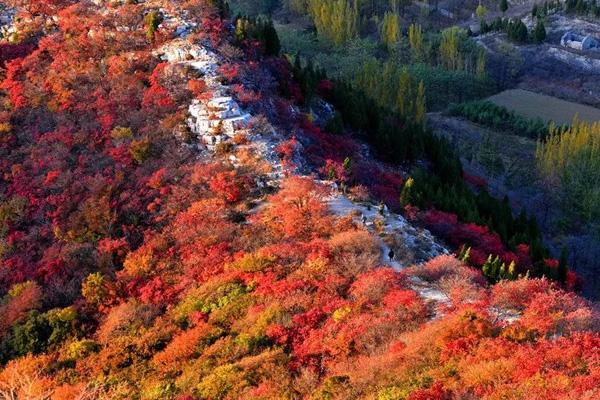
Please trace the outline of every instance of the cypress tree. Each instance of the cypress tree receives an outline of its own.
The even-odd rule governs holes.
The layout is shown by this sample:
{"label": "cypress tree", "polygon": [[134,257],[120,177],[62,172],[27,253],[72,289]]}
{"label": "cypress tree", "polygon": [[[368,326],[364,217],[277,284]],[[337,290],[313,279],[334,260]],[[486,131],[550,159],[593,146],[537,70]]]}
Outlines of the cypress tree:
{"label": "cypress tree", "polygon": [[568,267],[567,262],[567,248],[563,247],[560,255],[559,262],[557,270],[557,280],[562,283],[565,283],[567,278]]}
{"label": "cypress tree", "polygon": [[512,260],[508,268],[507,278],[511,280],[513,280],[517,278],[516,268],[516,264],[514,260]]}
{"label": "cypress tree", "polygon": [[527,41],[528,32],[525,24],[519,19],[514,20],[509,22],[507,29],[507,34],[509,38],[514,41],[523,43]]}
{"label": "cypress tree", "polygon": [[273,22],[270,18],[269,20],[263,23],[263,44],[266,55],[273,56],[278,56],[281,48],[279,39],[277,33],[276,29],[274,27]]}
{"label": "cypress tree", "polygon": [[533,35],[535,43],[542,43],[546,38],[546,30],[543,21],[539,18],[534,29]]}
{"label": "cypress tree", "polygon": [[493,272],[493,264],[492,255],[490,254],[485,262],[482,267],[482,271],[485,276],[489,278],[491,278],[491,276]]}
{"label": "cypress tree", "polygon": [[459,254],[458,259],[465,264],[468,263],[470,256],[471,247],[467,247],[464,245],[463,245]]}
{"label": "cypress tree", "polygon": [[155,32],[162,21],[162,17],[160,13],[156,10],[152,10],[145,16],[146,34],[148,40],[153,41],[155,36]]}
{"label": "cypress tree", "polygon": [[416,103],[415,108],[415,120],[418,125],[424,126],[425,122],[426,112],[426,106],[425,87],[423,81],[420,81],[417,91]]}

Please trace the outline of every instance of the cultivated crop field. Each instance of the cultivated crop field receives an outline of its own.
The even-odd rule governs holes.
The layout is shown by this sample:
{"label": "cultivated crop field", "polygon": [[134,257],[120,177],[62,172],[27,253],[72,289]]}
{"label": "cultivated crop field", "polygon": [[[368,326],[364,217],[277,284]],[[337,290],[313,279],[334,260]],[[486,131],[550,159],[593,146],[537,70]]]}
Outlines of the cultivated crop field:
{"label": "cultivated crop field", "polygon": [[580,120],[592,122],[600,121],[600,109],[589,106],[563,100],[553,97],[520,89],[510,89],[490,97],[489,100],[512,111],[523,116],[531,118],[539,118],[550,121],[551,120],[559,124],[570,124],[575,114],[578,113]]}

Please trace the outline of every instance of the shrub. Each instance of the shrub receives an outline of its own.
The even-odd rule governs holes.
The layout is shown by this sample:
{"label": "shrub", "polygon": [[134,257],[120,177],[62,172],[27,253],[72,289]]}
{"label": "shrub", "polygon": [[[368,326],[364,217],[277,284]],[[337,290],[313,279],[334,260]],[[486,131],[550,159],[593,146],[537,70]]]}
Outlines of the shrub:
{"label": "shrub", "polygon": [[334,261],[337,266],[337,270],[341,275],[353,276],[365,271],[379,264],[381,251],[379,246],[371,235],[367,231],[359,230],[338,233],[333,236],[329,242]]}
{"label": "shrub", "polygon": [[0,314],[2,317],[0,320],[0,337],[15,323],[20,321],[26,317],[28,312],[39,307],[42,299],[42,291],[38,284],[32,281],[29,281],[18,284],[12,286],[0,305]]}
{"label": "shrub", "polygon": [[275,257],[267,255],[254,253],[250,254],[246,254],[240,259],[231,264],[227,269],[238,270],[244,272],[258,272],[263,271],[268,268],[272,266],[275,260]]}
{"label": "shrub", "polygon": [[160,369],[164,371],[176,370],[182,367],[180,363],[192,358],[195,358],[202,349],[201,342],[205,339],[210,339],[216,332],[214,328],[204,323],[200,323],[199,325],[195,326],[190,329],[179,334],[172,339],[165,349],[155,355],[152,362]]}
{"label": "shrub", "polygon": [[224,307],[233,302],[248,292],[250,289],[237,280],[231,280],[223,282],[222,280],[216,279],[206,283],[200,287],[189,290],[181,301],[177,304],[173,310],[173,316],[176,322],[183,324],[187,323],[190,316],[193,312],[200,312],[204,314],[209,314],[212,312]]}
{"label": "shrub", "polygon": [[99,344],[96,341],[88,339],[84,339],[75,341],[70,344],[67,349],[67,356],[72,359],[77,360],[83,359],[92,353],[97,352],[100,348]]}
{"label": "shrub", "polygon": [[132,158],[137,164],[142,164],[150,156],[151,148],[151,141],[148,139],[144,139],[140,140],[135,140],[131,142],[129,149],[130,154]]}
{"label": "shrub", "polygon": [[26,320],[21,324],[14,326],[12,342],[14,352],[19,355],[23,355],[29,353],[37,354],[45,351],[47,347],[61,342],[74,332],[74,322],[77,316],[75,309],[71,307],[60,309],[54,309],[44,313],[40,313],[35,310],[30,312]]}
{"label": "shrub", "polygon": [[141,328],[149,326],[156,316],[157,309],[150,305],[140,303],[133,299],[111,308],[97,330],[97,335],[98,339],[101,344],[109,344],[114,340],[120,337],[132,334],[136,334]]}
{"label": "shrub", "polygon": [[105,278],[103,274],[99,272],[95,272],[87,276],[85,280],[82,284],[82,295],[88,303],[95,305],[101,304],[106,298],[108,294],[108,291],[105,284]]}
{"label": "shrub", "polygon": [[133,137],[133,133],[130,127],[115,127],[111,132],[111,137],[116,140],[125,140],[132,139]]}

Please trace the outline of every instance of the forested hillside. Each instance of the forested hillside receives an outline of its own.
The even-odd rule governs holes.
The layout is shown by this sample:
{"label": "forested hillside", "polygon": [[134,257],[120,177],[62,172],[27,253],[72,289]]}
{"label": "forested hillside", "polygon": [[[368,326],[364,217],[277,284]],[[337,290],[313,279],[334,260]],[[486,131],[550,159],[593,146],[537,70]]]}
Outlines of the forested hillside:
{"label": "forested hillside", "polygon": [[[425,125],[428,96],[424,81],[407,69],[395,71],[389,63],[368,63],[356,80],[331,75],[299,56],[280,54],[281,42],[269,17],[236,16],[228,3],[218,0],[169,0],[102,4],[74,1],[11,1],[10,28],[0,42],[0,399],[207,399],[593,399],[600,396],[600,323],[597,307],[577,294],[578,279],[564,260],[550,257],[533,216],[513,214],[508,203],[490,196],[480,178],[466,174],[448,141],[433,134]],[[310,2],[310,12],[326,15],[327,7],[350,17],[357,11],[344,1]],[[562,131],[556,131],[538,152],[541,165],[554,163],[552,146],[560,146]],[[565,155],[555,176],[548,172],[548,180],[565,179],[571,169],[588,160]],[[384,32],[391,47],[395,38],[394,15],[387,14]],[[595,127],[577,123],[569,128],[584,140]],[[442,41],[453,42],[459,33],[442,33]],[[343,41],[355,28],[344,25]],[[319,30],[336,27],[325,21]]]}

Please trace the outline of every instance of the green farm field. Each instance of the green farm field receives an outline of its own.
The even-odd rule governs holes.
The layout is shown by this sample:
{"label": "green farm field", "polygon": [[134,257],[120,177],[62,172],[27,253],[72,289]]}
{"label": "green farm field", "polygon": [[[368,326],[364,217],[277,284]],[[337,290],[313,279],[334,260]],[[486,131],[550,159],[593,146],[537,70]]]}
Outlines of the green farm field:
{"label": "green farm field", "polygon": [[553,97],[520,89],[510,89],[490,97],[489,100],[498,105],[503,106],[510,110],[525,117],[534,118],[540,118],[544,120],[556,122],[558,124],[570,124],[575,114],[579,114],[579,119],[583,121],[593,122],[600,121],[600,109],[589,106],[563,100]]}

